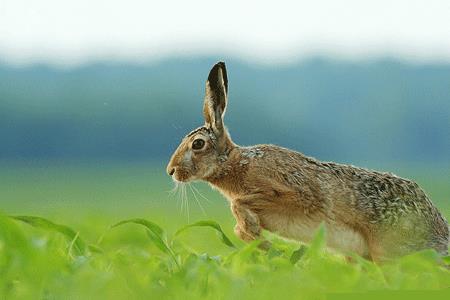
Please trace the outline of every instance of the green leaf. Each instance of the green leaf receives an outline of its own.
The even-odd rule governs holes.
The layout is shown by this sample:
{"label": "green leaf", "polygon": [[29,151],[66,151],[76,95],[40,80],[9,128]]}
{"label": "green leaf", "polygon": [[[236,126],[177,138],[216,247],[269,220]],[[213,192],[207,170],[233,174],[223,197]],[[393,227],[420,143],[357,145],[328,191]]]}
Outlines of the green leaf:
{"label": "green leaf", "polygon": [[306,256],[310,258],[313,257],[317,257],[322,251],[326,245],[326,231],[324,223],[323,224],[322,222],[316,231],[314,237],[311,242],[309,246],[309,247],[305,253]]}
{"label": "green leaf", "polygon": [[230,247],[235,248],[237,248],[235,246],[223,231],[221,227],[217,222],[210,220],[203,220],[185,226],[179,229],[175,234],[175,236],[177,236],[181,233],[190,228],[195,227],[209,227],[214,229],[218,233],[221,240],[224,244]]}
{"label": "green leaf", "polygon": [[93,253],[103,254],[104,252],[101,248],[95,245],[91,244],[89,245],[88,246],[89,250]]}
{"label": "green leaf", "polygon": [[[24,253],[29,251],[29,245],[25,236],[22,231],[18,226],[18,225],[0,211],[0,244],[1,246],[3,241],[7,243],[8,247],[5,249],[14,249],[15,252],[18,249]],[[0,254],[3,249],[0,248]]]}
{"label": "green leaf", "polygon": [[304,245],[301,245],[301,247],[293,252],[290,258],[290,262],[293,264],[295,264],[302,258],[305,253],[307,249],[308,248]]}
{"label": "green leaf", "polygon": [[167,243],[165,233],[163,229],[157,224],[147,220],[139,218],[124,220],[115,224],[110,227],[113,228],[126,224],[132,223],[144,226],[147,230],[147,235],[152,241],[155,245],[159,249],[163,252],[170,255],[174,261],[177,266],[179,266],[178,262],[174,253]]}
{"label": "green leaf", "polygon": [[10,216],[12,219],[20,221],[30,225],[34,227],[49,231],[54,231],[63,234],[68,240],[71,244],[70,249],[73,249],[77,255],[86,255],[88,249],[84,241],[80,238],[78,233],[68,226],[54,223],[51,221],[41,217],[31,216]]}

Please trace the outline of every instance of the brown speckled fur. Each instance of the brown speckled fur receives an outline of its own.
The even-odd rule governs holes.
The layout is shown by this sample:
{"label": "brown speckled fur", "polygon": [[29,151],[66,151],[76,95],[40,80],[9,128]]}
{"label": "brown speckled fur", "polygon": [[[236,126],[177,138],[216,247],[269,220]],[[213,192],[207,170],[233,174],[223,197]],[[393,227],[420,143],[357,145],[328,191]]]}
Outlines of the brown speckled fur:
{"label": "brown speckled fur", "polygon": [[[328,245],[345,253],[352,252],[379,261],[404,255],[422,249],[431,248],[446,255],[449,238],[449,232],[447,222],[416,183],[389,173],[382,173],[352,166],[320,161],[291,150],[273,145],[261,145],[242,147],[233,143],[222,121],[227,102],[228,82],[224,63],[218,63],[212,69],[207,80],[204,107],[205,125],[193,131],[185,137],[169,162],[167,170],[177,181],[205,180],[216,188],[229,200],[233,214],[237,221],[235,232],[242,239],[248,241],[259,238],[262,228],[285,237],[307,242],[311,239],[316,228],[323,222],[326,226]],[[206,144],[199,150],[192,149],[192,142],[201,138]]]}

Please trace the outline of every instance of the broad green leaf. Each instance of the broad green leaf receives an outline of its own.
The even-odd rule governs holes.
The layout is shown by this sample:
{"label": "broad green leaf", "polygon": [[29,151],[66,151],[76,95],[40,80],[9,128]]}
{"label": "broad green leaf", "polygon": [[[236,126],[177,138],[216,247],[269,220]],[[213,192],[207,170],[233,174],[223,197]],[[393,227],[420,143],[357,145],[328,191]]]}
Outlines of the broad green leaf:
{"label": "broad green leaf", "polygon": [[22,231],[14,222],[0,212],[0,260],[2,252],[5,248],[2,247],[4,242],[7,245],[6,250],[10,251],[19,252],[22,254],[26,255],[30,249],[27,240]]}
{"label": "broad green leaf", "polygon": [[326,231],[324,223],[321,223],[317,230],[316,231],[314,237],[311,242],[305,254],[309,258],[318,256],[325,246],[326,244]]}
{"label": "broad green leaf", "polygon": [[164,235],[164,231],[160,226],[155,223],[145,219],[139,218],[135,218],[133,219],[129,219],[121,221],[111,226],[111,228],[114,228],[120,226],[124,224],[133,223],[145,226],[146,227],[157,235],[162,237]]}
{"label": "broad green leaf", "polygon": [[140,218],[124,220],[115,224],[110,227],[113,228],[126,224],[132,223],[144,226],[147,230],[147,234],[154,244],[163,252],[170,255],[174,261],[179,267],[178,262],[173,251],[167,243],[164,230],[160,226],[153,222]]}
{"label": "broad green leaf", "polygon": [[254,263],[256,259],[255,258],[259,256],[261,252],[257,250],[259,245],[262,242],[259,240],[255,240],[246,244],[240,249],[232,253],[225,259],[224,263],[227,264],[231,263],[232,264],[234,268],[240,269],[243,265],[252,262]]}
{"label": "broad green leaf", "polygon": [[23,222],[32,226],[38,228],[49,231],[54,231],[63,234],[68,240],[71,244],[71,249],[74,249],[76,255],[86,255],[88,249],[84,241],[79,237],[78,233],[68,226],[54,223],[51,221],[41,217],[31,216],[9,216],[13,219]]}
{"label": "broad green leaf", "polygon": [[190,228],[195,227],[209,227],[214,229],[219,235],[219,236],[224,244],[230,247],[235,248],[237,248],[235,246],[223,231],[221,227],[217,222],[210,220],[203,220],[185,226],[179,229],[175,234],[175,236],[177,236],[181,233]]}
{"label": "broad green leaf", "polygon": [[290,262],[293,264],[295,264],[302,258],[305,253],[307,249],[308,248],[304,245],[301,245],[299,249],[295,250],[292,254],[290,258]]}
{"label": "broad green leaf", "polygon": [[88,246],[89,250],[93,253],[103,254],[104,252],[101,248],[95,245],[91,244],[89,245]]}
{"label": "broad green leaf", "polygon": [[267,253],[267,257],[270,259],[271,259],[282,256],[284,253],[284,252],[274,247],[272,247],[268,249]]}

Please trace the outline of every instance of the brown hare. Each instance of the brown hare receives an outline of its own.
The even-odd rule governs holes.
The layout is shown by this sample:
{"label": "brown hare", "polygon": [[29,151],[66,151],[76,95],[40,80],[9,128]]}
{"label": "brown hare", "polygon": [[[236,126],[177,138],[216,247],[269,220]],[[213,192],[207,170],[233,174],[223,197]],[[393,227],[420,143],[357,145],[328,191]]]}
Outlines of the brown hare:
{"label": "brown hare", "polygon": [[232,141],[223,121],[227,103],[228,87],[227,71],[224,62],[218,62],[211,70],[207,79],[203,110],[205,124],[189,133],[183,140],[172,156],[166,170],[176,181],[185,182],[195,180],[203,180],[219,190],[230,202],[232,212],[237,221],[235,232],[242,240],[249,241],[260,238],[262,228],[285,237],[305,242],[310,240],[321,223],[325,224],[327,232],[327,246],[348,253],[356,253],[371,260],[380,261],[393,258],[423,249],[431,248],[444,255],[448,253],[449,231],[446,221],[427,196],[416,183],[389,173],[382,173],[352,166],[320,161],[289,149],[267,144],[246,147],[238,146]]}

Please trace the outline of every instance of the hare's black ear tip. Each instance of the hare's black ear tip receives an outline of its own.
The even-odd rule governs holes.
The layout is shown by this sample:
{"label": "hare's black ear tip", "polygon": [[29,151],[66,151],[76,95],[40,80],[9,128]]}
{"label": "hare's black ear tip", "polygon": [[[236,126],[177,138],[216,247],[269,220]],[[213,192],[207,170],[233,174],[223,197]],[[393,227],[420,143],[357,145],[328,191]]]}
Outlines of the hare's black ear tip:
{"label": "hare's black ear tip", "polygon": [[221,68],[225,69],[226,68],[225,63],[226,62],[220,61],[215,64],[217,65]]}
{"label": "hare's black ear tip", "polygon": [[208,79],[208,80],[210,84],[215,86],[218,82],[219,74],[220,74],[219,70],[221,70],[222,75],[223,83],[225,87],[225,92],[228,93],[228,81],[226,67],[224,62],[223,61],[219,61],[214,65],[209,74]]}
{"label": "hare's black ear tip", "polygon": [[217,62],[212,68],[209,74],[208,79],[210,81],[217,81],[217,79],[219,75],[219,70],[222,70],[222,73],[225,77],[226,75],[226,70],[225,63],[221,61],[219,62]]}
{"label": "hare's black ear tip", "polygon": [[226,67],[224,62],[220,61],[216,63],[212,68],[210,72],[210,76],[211,75],[217,74],[220,69],[222,69],[223,73],[225,71],[226,73]]}

